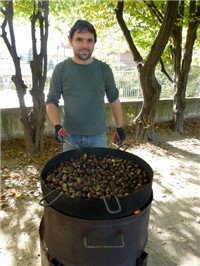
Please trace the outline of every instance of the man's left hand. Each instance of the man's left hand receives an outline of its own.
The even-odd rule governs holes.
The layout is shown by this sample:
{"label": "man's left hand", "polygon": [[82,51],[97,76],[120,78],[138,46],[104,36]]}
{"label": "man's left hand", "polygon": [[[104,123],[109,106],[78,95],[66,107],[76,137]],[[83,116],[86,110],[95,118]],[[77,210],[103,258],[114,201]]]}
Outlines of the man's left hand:
{"label": "man's left hand", "polygon": [[121,127],[122,128],[117,128],[114,134],[114,143],[118,145],[121,145],[124,140],[125,140],[126,136],[126,135],[123,128]]}

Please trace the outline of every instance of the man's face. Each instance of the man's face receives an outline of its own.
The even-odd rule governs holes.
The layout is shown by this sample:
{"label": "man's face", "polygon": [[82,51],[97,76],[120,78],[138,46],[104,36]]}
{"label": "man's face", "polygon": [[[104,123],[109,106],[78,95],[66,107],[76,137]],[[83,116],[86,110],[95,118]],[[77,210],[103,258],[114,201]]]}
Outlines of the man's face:
{"label": "man's face", "polygon": [[91,33],[87,31],[78,32],[76,31],[73,36],[73,38],[69,40],[72,47],[73,48],[74,56],[78,59],[82,61],[86,61],[91,58],[92,53],[93,53],[95,42],[94,35]]}

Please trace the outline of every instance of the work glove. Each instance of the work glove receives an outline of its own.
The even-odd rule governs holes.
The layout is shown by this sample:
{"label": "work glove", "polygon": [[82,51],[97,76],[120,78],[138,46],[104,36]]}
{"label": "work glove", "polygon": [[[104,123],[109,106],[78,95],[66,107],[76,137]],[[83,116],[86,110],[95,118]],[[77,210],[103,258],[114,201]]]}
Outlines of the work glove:
{"label": "work glove", "polygon": [[122,128],[117,128],[114,134],[114,143],[118,145],[121,145],[124,140],[126,137],[126,135],[123,128],[121,127]]}
{"label": "work glove", "polygon": [[67,133],[65,129],[60,125],[56,125],[55,128],[55,139],[58,141],[63,143],[65,141],[62,139],[67,137]]}

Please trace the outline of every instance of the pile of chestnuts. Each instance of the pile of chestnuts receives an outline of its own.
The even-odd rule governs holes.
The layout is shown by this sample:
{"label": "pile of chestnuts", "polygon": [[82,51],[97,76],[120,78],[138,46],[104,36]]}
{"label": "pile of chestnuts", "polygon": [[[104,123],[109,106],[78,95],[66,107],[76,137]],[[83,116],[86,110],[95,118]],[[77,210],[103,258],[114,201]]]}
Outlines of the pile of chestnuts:
{"label": "pile of chestnuts", "polygon": [[64,193],[68,197],[72,198],[95,199],[99,199],[103,197],[108,200],[113,198],[114,196],[123,197],[140,190],[147,184],[150,183],[148,175],[137,163],[127,159],[117,158],[109,155],[101,156],[83,154],[78,158],[72,158],[64,162],[60,162],[59,166],[49,172],[44,180],[48,187],[53,190],[56,190],[60,193]]}

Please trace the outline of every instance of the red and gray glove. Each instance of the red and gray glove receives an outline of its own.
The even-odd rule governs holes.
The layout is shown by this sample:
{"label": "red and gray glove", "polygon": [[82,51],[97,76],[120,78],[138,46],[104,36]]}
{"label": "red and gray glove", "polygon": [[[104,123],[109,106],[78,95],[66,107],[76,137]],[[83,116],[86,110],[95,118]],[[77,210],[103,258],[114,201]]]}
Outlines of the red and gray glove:
{"label": "red and gray glove", "polygon": [[122,144],[123,140],[124,141],[126,137],[126,135],[123,128],[121,127],[122,128],[117,128],[114,134],[114,143],[118,145]]}
{"label": "red and gray glove", "polygon": [[65,141],[62,139],[67,137],[67,133],[65,129],[60,125],[56,125],[55,128],[55,139],[58,141],[63,143]]}

